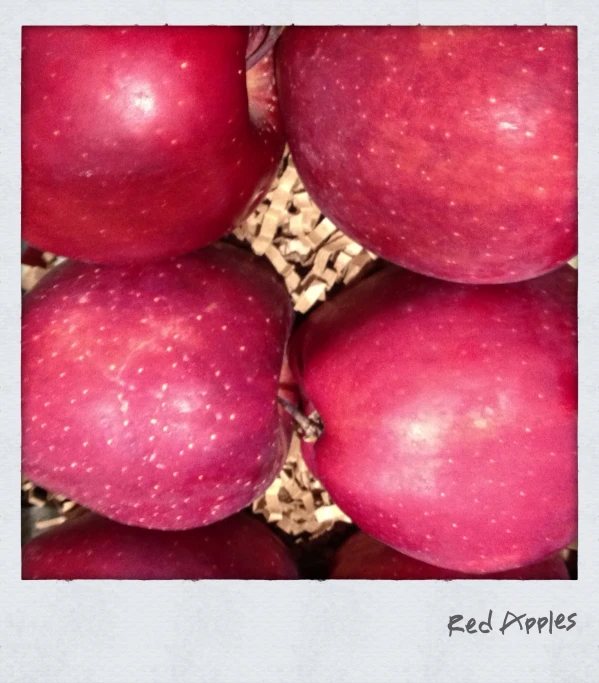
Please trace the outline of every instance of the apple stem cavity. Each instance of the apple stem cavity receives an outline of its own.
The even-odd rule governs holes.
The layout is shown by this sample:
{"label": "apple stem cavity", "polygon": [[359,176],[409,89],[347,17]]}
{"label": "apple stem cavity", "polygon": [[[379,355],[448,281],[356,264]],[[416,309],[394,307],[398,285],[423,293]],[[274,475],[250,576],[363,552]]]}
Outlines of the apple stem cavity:
{"label": "apple stem cavity", "polygon": [[279,396],[278,399],[279,404],[293,417],[297,424],[297,430],[298,434],[305,442],[312,443],[318,440],[324,431],[324,427],[320,418],[317,412],[313,412],[308,418],[298,409],[288,401]]}
{"label": "apple stem cavity", "polygon": [[285,28],[284,26],[273,26],[268,29],[263,39],[250,54],[246,56],[246,71],[250,70],[263,59],[262,58],[268,54],[274,46]]}

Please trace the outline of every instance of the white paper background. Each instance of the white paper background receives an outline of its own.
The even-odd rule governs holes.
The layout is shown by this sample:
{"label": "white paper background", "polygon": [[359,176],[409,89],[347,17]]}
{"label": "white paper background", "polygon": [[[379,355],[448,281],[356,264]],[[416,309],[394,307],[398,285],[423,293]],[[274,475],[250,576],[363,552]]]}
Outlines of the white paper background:
{"label": "white paper background", "polygon": [[[599,680],[599,603],[596,585],[598,561],[597,486],[599,470],[596,395],[599,386],[598,321],[599,242],[597,234],[599,47],[599,11],[589,2],[438,0],[407,2],[296,0],[128,2],[124,0],[20,2],[8,5],[3,0],[0,27],[0,512],[0,681],[130,683],[239,682],[248,683],[332,681],[349,682],[535,682]],[[436,24],[549,24],[578,26],[580,137],[579,179],[580,397],[579,445],[580,485],[579,581],[573,582],[208,582],[20,582],[20,239],[20,32],[22,24],[84,24]],[[509,610],[533,616],[577,612],[577,626],[571,630],[528,635],[512,628],[505,634],[478,635],[447,637],[448,616],[457,612],[483,619],[492,607],[496,619]]]}

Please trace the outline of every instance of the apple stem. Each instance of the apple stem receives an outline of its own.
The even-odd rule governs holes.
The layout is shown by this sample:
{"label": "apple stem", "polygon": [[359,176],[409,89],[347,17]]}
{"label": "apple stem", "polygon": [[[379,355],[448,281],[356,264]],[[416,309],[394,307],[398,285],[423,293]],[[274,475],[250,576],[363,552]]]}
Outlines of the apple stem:
{"label": "apple stem", "polygon": [[294,419],[297,423],[299,436],[306,442],[314,442],[320,437],[323,432],[324,428],[317,414],[313,413],[310,417],[306,417],[303,413],[292,404],[278,395],[278,402]]}
{"label": "apple stem", "polygon": [[284,29],[284,26],[271,26],[269,29],[264,39],[252,53],[246,57],[246,71],[248,71],[256,65],[274,46]]}

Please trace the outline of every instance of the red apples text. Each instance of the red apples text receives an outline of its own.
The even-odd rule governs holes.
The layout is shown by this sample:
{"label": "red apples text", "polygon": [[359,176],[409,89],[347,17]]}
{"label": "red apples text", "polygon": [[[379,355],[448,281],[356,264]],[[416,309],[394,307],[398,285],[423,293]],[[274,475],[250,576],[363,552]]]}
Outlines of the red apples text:
{"label": "red apples text", "polygon": [[206,528],[168,532],[151,530],[122,525],[90,513],[85,514],[39,536],[25,545],[22,552],[22,579],[56,579],[60,580],[103,579],[163,580],[174,579],[298,579],[298,571],[292,558],[282,542],[260,522],[241,513]]}

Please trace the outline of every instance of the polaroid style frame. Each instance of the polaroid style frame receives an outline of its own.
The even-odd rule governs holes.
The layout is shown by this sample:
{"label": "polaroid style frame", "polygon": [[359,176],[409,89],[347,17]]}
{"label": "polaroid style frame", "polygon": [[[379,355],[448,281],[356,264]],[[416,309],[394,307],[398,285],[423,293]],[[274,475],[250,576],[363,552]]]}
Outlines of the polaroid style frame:
{"label": "polaroid style frame", "polygon": [[[0,444],[0,681],[54,683],[76,680],[86,683],[212,683],[411,682],[591,682],[599,676],[599,592],[596,585],[599,562],[599,440],[596,403],[599,384],[599,191],[599,10],[593,0],[502,0],[374,0],[339,3],[334,0],[168,0],[153,3],[140,0],[77,0],[1,1],[0,44]],[[22,25],[167,24],[179,25],[226,24],[393,25],[571,25],[578,29],[579,71],[579,564],[577,581],[334,582],[138,581],[22,581],[20,577],[20,258],[20,76],[21,29]],[[482,621],[491,610],[502,617],[508,611],[533,617],[577,613],[574,629],[525,633],[517,628],[485,634],[448,634],[448,617],[456,613]]]}

